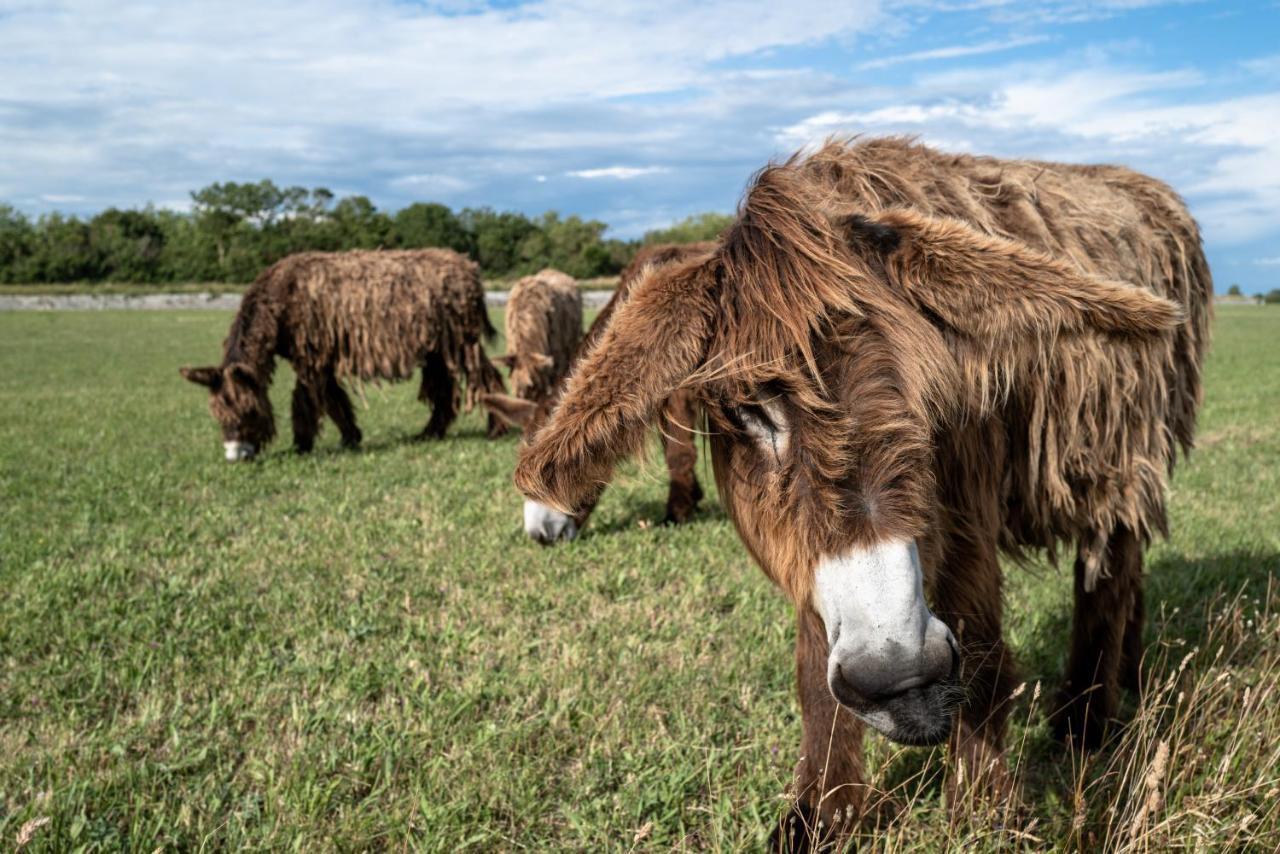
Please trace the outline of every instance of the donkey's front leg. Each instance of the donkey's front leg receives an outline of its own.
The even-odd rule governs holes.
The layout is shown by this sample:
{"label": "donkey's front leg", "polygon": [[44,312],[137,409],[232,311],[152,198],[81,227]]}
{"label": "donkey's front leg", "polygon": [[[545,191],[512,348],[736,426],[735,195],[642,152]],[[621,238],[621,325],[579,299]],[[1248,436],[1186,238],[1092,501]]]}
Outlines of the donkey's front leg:
{"label": "donkey's front leg", "polygon": [[1002,802],[1014,796],[1003,756],[1003,746],[1006,724],[1017,681],[1016,665],[1002,638],[1002,578],[995,541],[971,531],[948,542],[944,564],[938,573],[935,591],[939,617],[951,628],[961,651],[960,690],[964,693],[949,745],[952,767],[946,786],[948,804],[953,811],[965,812],[975,799]]}
{"label": "donkey's front leg", "polygon": [[806,851],[836,845],[847,837],[863,813],[867,799],[863,762],[863,725],[851,711],[839,705],[828,688],[827,673],[829,648],[822,619],[810,607],[801,607],[799,614],[796,652],[798,692],[802,715],[803,732],[800,758],[795,771],[794,805],[775,833],[771,850]]}

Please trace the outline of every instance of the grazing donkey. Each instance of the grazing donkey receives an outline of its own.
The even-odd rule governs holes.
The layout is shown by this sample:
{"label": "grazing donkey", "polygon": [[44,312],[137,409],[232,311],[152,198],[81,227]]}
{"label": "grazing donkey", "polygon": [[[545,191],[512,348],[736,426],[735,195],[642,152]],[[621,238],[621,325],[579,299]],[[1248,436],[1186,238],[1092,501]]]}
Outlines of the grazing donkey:
{"label": "grazing donkey", "polygon": [[[537,404],[550,396],[568,372],[583,336],[582,297],[573,278],[562,272],[549,268],[517,281],[511,290],[505,313],[505,330],[508,353],[500,359],[509,367],[512,391],[515,397]],[[494,410],[501,417],[502,410]]]}
{"label": "grazing donkey", "polygon": [[[691,393],[676,389],[657,409],[657,418],[670,480],[664,523],[683,523],[691,517],[704,494],[696,476],[697,455],[693,429],[697,414]],[[575,353],[571,364],[575,366],[601,337],[618,307],[626,302],[632,287],[645,271],[669,264],[707,256],[716,247],[713,242],[689,244],[661,244],[642,248],[621,275],[618,288],[596,318]],[[524,508],[525,531],[528,536],[543,543],[574,539],[593,510],[605,487],[601,482],[590,498],[581,502],[572,513],[564,513],[538,501],[526,500]],[[503,395],[485,395],[483,401],[490,410],[509,423],[523,427],[526,443],[536,436],[563,391],[566,380],[561,380],[550,394],[535,402],[520,400]]]}
{"label": "grazing donkey", "polygon": [[554,413],[521,455],[514,480],[527,497],[570,514],[591,501],[618,459],[636,449],[663,402],[679,389],[690,391],[706,413],[714,468],[723,499],[749,552],[798,608],[797,669],[804,733],[787,841],[798,846],[841,838],[866,805],[861,749],[864,722],[902,744],[932,744],[949,738],[963,779],[999,796],[1009,786],[1000,755],[1015,674],[1002,637],[1000,554],[1075,549],[1075,610],[1065,687],[1052,721],[1058,733],[1094,746],[1117,709],[1119,688],[1138,683],[1143,621],[1142,553],[1154,534],[1167,532],[1166,483],[1178,450],[1191,448],[1211,312],[1211,280],[1197,227],[1180,198],[1163,183],[1125,169],[947,155],[899,138],[835,143],[759,172],[741,204],[738,219],[713,254],[648,272],[575,372]]}
{"label": "grazing donkey", "polygon": [[[477,266],[467,258],[445,248],[404,251],[309,252],[288,256],[265,270],[247,291],[225,341],[222,365],[181,369],[182,377],[208,388],[210,411],[221,426],[226,460],[249,460],[275,437],[274,415],[268,392],[277,356],[290,360],[298,379],[291,398],[294,446],[300,453],[312,450],[323,411],[337,424],[345,447],[356,447],[363,438],[341,380],[406,380],[421,367],[420,399],[432,405],[432,416],[418,437],[441,438],[455,418],[460,398],[459,381],[465,381],[468,409],[481,393],[502,390],[501,376],[483,352],[482,340],[495,334],[487,315]],[[490,416],[490,436],[505,429]]]}

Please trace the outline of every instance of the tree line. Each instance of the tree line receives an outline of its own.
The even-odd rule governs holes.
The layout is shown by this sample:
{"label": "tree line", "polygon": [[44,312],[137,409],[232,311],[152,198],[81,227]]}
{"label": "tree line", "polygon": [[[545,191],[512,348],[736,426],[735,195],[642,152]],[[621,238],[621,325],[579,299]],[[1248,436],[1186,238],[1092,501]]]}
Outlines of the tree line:
{"label": "tree line", "polygon": [[88,218],[53,213],[31,218],[9,205],[0,204],[0,283],[128,282],[133,283],[200,282],[251,282],[263,268],[290,253],[311,250],[448,247],[476,259],[486,277],[507,278],[552,266],[580,279],[619,273],[642,243],[695,241],[714,238],[733,218],[715,212],[694,216],[633,242],[604,237],[608,224],[550,211],[536,217],[484,207],[455,211],[439,203],[418,202],[388,214],[362,194],[338,198],[326,188],[281,187],[265,179],[256,183],[218,182],[193,193],[190,213],[147,207],[139,210],[110,208]]}

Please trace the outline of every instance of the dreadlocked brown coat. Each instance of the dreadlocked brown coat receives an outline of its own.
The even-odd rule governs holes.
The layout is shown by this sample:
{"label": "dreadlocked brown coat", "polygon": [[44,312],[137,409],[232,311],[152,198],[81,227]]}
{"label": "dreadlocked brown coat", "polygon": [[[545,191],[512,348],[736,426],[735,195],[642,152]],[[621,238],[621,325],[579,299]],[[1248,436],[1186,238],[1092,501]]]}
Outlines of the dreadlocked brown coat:
{"label": "dreadlocked brown coat", "polygon": [[[694,442],[694,423],[698,414],[691,394],[676,389],[658,409],[657,420],[670,479],[664,522],[680,524],[691,517],[703,495],[696,473],[697,452]],[[702,242],[690,244],[665,244],[642,247],[620,276],[619,285],[608,302],[600,311],[574,353],[571,363],[571,371],[603,334],[618,307],[626,302],[633,286],[645,271],[705,256],[715,248],[715,243]],[[537,434],[565,388],[566,375],[550,393],[534,403],[520,401],[501,395],[485,395],[484,403],[503,420],[523,428],[526,444]],[[545,541],[567,535],[571,538],[586,522],[603,492],[604,482],[597,484],[592,496],[581,503],[574,512],[572,530],[529,532],[532,537]]]}
{"label": "dreadlocked brown coat", "polygon": [[582,297],[573,278],[562,272],[549,268],[517,281],[510,291],[504,319],[507,350],[503,360],[510,369],[512,392],[517,397],[537,404],[545,399],[558,387],[570,368],[583,336]]}
{"label": "dreadlocked brown coat", "polygon": [[[968,782],[990,773],[997,788],[1007,703],[1016,676],[1002,638],[1000,553],[1075,548],[1075,615],[1064,691],[1053,721],[1059,734],[1094,743],[1116,712],[1119,686],[1137,684],[1143,619],[1142,552],[1154,533],[1167,531],[1166,482],[1178,450],[1192,445],[1210,319],[1212,283],[1196,225],[1178,195],[1158,181],[1123,168],[948,155],[900,138],[835,143],[760,172],[741,203],[738,220],[711,256],[649,272],[574,373],[555,412],[520,457],[515,482],[530,499],[570,510],[589,500],[619,458],[635,450],[663,402],[678,388],[691,391],[707,414],[712,456],[723,500],[751,554],[796,604],[799,621],[796,652],[804,736],[796,782],[796,837],[835,833],[865,805],[860,747],[863,724],[832,697],[859,677],[856,658],[836,661],[837,646],[815,599],[815,568],[841,554],[870,554],[884,543],[911,543],[936,615],[954,634],[961,661],[950,677],[883,698],[844,689],[841,701],[895,738],[936,741],[938,729],[903,730],[884,711],[911,691],[922,722],[955,720],[950,739]],[[952,719],[948,697],[962,686],[964,697]]]}
{"label": "dreadlocked brown coat", "polygon": [[324,411],[337,423],[344,445],[355,446],[362,440],[351,403],[341,381],[405,380],[422,369],[420,399],[432,405],[431,417],[420,436],[441,438],[456,416],[464,384],[468,409],[483,392],[502,391],[501,377],[483,352],[483,340],[494,335],[486,310],[478,266],[467,258],[446,248],[396,251],[308,252],[286,257],[263,272],[245,294],[225,343],[221,366],[182,369],[183,376],[210,389],[210,410],[221,425],[229,459],[253,455],[274,438],[274,418],[268,392],[277,356],[290,360],[297,377],[292,404],[294,444],[299,451],[311,450]]}

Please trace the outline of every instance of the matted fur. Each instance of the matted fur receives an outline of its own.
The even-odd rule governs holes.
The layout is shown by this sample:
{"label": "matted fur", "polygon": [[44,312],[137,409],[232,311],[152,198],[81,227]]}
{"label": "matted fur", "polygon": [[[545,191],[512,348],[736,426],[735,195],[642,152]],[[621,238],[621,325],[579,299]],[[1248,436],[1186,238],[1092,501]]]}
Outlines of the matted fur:
{"label": "matted fur", "polygon": [[211,408],[227,437],[265,445],[275,435],[268,391],[277,355],[291,361],[299,382],[294,397],[295,441],[308,450],[323,408],[338,422],[348,445],[360,441],[349,402],[339,384],[343,380],[368,381],[409,379],[417,369],[424,369],[421,396],[436,407],[428,433],[442,434],[464,394],[469,409],[482,393],[502,390],[501,377],[483,351],[483,340],[495,334],[489,321],[477,264],[446,248],[396,251],[310,252],[288,256],[265,270],[246,292],[224,344],[224,356],[220,368],[184,369],[184,376],[211,388]]}
{"label": "matted fur", "polygon": [[[708,415],[711,452],[724,502],[752,556],[797,604],[801,626],[796,649],[806,739],[797,784],[801,805],[827,819],[860,805],[859,725],[843,724],[825,683],[826,646],[809,597],[819,559],[892,539],[916,540],[934,611],[960,638],[967,693],[952,742],[971,774],[999,755],[1013,667],[1001,636],[999,552],[1076,547],[1076,613],[1059,729],[1094,742],[1116,707],[1118,685],[1136,681],[1142,626],[1141,550],[1154,533],[1167,530],[1166,489],[1178,448],[1191,447],[1210,320],[1212,284],[1196,225],[1178,196],[1161,182],[1120,167],[1071,165],[944,154],[902,138],[834,143],[761,171],[741,203],[738,219],[712,257],[647,272],[579,367],[547,425],[521,454],[515,482],[529,497],[571,509],[610,476],[614,460],[637,449],[660,403],[678,388],[692,391]],[[757,440],[769,408],[789,425],[784,442],[770,451]]]}
{"label": "matted fur", "polygon": [[517,281],[511,289],[505,313],[506,360],[511,370],[510,377],[513,395],[537,403],[548,397],[568,372],[583,336],[582,297],[573,278],[557,270],[548,268]]}

